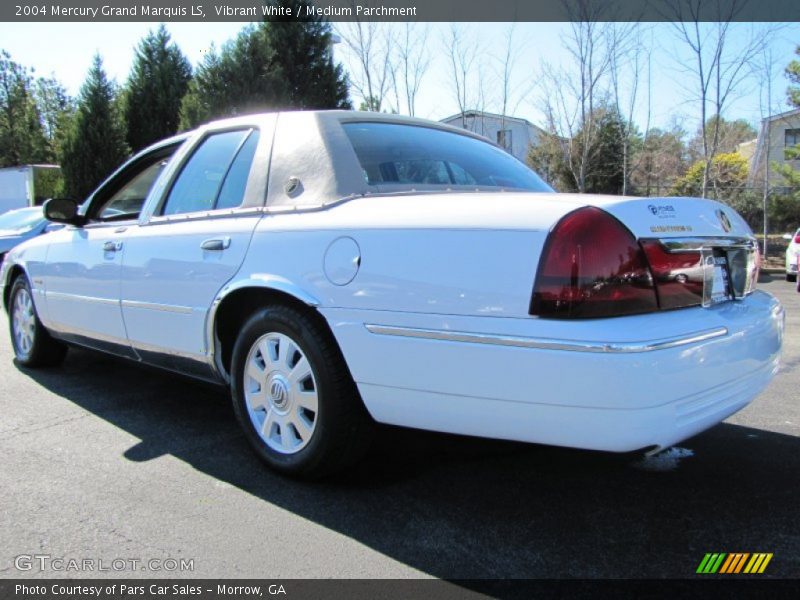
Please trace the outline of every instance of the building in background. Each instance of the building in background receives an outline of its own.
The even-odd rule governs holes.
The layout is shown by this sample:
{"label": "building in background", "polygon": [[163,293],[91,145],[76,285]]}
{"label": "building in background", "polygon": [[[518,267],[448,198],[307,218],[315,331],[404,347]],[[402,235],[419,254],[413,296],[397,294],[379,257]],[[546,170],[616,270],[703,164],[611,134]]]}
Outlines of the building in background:
{"label": "building in background", "polygon": [[511,154],[520,160],[526,163],[529,147],[538,145],[540,136],[544,134],[543,130],[525,119],[521,118],[474,110],[463,112],[440,120],[442,122],[452,126],[465,129],[483,136],[505,149]]}
{"label": "building in background", "polygon": [[[793,168],[800,169],[800,160],[787,161],[785,154],[786,149],[800,144],[800,108],[765,118],[762,122],[758,137],[755,144],[755,149],[750,160],[750,185],[757,186],[763,184],[765,177],[765,169],[768,169],[768,183],[770,187],[779,187],[784,184],[784,179],[772,167],[773,163],[784,164],[791,164]],[[747,158],[747,145],[752,143],[748,142],[740,146],[740,153]]]}
{"label": "building in background", "polygon": [[54,196],[61,187],[62,176],[60,167],[56,165],[22,165],[0,169],[0,214],[13,209],[29,206],[40,205],[47,199]]}
{"label": "building in background", "polygon": [[737,147],[737,151],[741,157],[747,161],[750,168],[754,163],[754,158],[758,143],[758,138],[751,139],[753,140],[740,143]]}

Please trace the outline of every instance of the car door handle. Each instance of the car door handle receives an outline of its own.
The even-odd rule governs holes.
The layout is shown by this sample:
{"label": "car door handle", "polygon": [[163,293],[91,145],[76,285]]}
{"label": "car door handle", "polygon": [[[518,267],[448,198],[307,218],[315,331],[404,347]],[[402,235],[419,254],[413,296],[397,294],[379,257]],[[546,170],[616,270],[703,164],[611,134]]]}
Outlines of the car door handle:
{"label": "car door handle", "polygon": [[116,252],[121,250],[123,245],[122,242],[116,241],[108,241],[104,243],[103,248],[105,252]]}
{"label": "car door handle", "polygon": [[201,243],[201,249],[207,251],[221,251],[227,249],[230,245],[231,241],[230,237],[225,236],[227,237],[210,239],[206,240]]}

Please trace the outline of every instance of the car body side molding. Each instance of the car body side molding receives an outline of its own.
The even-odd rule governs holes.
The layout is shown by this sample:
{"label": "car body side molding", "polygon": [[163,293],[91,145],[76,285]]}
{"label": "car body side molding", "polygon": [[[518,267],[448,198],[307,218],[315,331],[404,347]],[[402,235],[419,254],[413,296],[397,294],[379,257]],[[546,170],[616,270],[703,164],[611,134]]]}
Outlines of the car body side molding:
{"label": "car body side molding", "polygon": [[420,338],[442,341],[496,345],[551,350],[603,353],[643,353],[677,347],[726,336],[728,332],[727,328],[720,327],[682,336],[664,339],[621,342],[605,342],[535,338],[527,337],[426,329],[370,324],[364,326],[373,334]]}

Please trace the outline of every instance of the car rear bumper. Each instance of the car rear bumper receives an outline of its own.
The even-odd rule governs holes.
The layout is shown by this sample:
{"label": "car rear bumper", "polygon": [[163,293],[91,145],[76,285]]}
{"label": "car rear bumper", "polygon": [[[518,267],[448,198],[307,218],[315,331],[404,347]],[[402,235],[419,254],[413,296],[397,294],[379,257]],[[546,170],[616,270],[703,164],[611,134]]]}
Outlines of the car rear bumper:
{"label": "car rear bumper", "polygon": [[[710,427],[744,407],[766,386],[778,368],[785,313],[771,295],[758,291],[745,299],[706,309],[687,309],[641,316],[566,323],[545,320],[376,313],[324,310],[344,353],[369,412],[380,422],[454,433],[610,451],[629,451],[651,446],[666,447]],[[450,338],[399,334],[402,329],[445,332]],[[456,339],[467,331],[475,338]],[[492,339],[488,344],[480,340],[481,335]]]}
{"label": "car rear bumper", "polygon": [[777,365],[767,364],[758,371],[711,389],[703,390],[662,406],[634,409],[606,409],[533,403],[519,403],[487,398],[478,398],[407,390],[369,384],[358,384],[362,396],[369,399],[370,412],[377,421],[423,429],[492,438],[616,452],[625,452],[649,448],[666,448],[710,428],[746,406],[758,395],[772,378]]}

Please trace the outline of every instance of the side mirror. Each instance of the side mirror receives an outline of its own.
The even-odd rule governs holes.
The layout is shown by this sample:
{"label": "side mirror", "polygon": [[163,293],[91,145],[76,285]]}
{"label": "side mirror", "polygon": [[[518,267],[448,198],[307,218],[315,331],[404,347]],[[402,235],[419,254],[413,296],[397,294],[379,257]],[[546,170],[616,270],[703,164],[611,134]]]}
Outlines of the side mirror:
{"label": "side mirror", "polygon": [[78,214],[79,204],[71,198],[53,198],[46,201],[43,206],[44,215],[47,220],[57,223],[69,224],[81,227],[85,222],[84,216]]}

